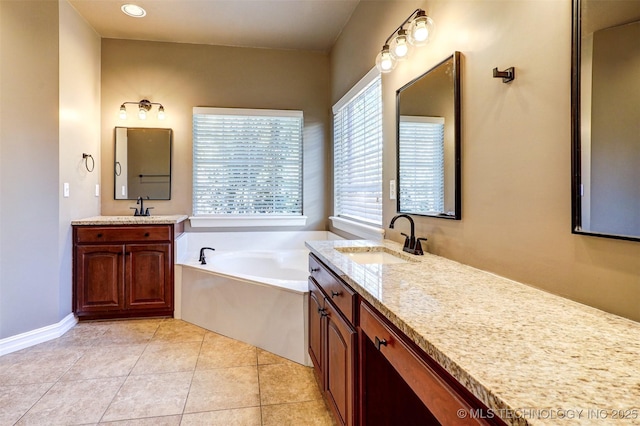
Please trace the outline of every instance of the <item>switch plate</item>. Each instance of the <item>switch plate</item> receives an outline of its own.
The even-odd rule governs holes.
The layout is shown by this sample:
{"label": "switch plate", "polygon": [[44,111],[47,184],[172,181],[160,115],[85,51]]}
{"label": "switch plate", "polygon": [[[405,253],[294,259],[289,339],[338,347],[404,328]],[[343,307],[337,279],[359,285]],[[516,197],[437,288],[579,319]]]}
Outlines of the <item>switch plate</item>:
{"label": "switch plate", "polygon": [[126,186],[123,185],[121,188],[121,192],[122,196],[126,196]]}
{"label": "switch plate", "polygon": [[390,200],[395,200],[396,198],[396,181],[394,180],[390,180],[389,185],[390,196]]}
{"label": "switch plate", "polygon": [[70,196],[70,190],[69,183],[65,182],[63,185],[63,195],[66,199],[67,198]]}
{"label": "switch plate", "polygon": [[100,186],[101,185],[97,184],[95,186],[95,196],[98,197],[100,196]]}

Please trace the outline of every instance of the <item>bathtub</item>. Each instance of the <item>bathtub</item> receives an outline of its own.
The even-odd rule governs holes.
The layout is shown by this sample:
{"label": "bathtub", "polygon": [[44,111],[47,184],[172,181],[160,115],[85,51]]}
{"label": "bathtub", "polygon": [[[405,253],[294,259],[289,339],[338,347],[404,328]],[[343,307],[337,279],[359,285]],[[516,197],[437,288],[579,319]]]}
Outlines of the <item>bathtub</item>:
{"label": "bathtub", "polygon": [[[307,324],[308,320],[308,252],[303,243],[308,240],[341,239],[334,234],[322,231],[310,232],[236,232],[184,233],[185,241],[179,241],[176,268],[176,304],[180,305],[176,317],[204,328],[250,344],[304,365],[309,365]],[[197,261],[200,247],[214,247],[215,251],[206,250],[206,266]]]}

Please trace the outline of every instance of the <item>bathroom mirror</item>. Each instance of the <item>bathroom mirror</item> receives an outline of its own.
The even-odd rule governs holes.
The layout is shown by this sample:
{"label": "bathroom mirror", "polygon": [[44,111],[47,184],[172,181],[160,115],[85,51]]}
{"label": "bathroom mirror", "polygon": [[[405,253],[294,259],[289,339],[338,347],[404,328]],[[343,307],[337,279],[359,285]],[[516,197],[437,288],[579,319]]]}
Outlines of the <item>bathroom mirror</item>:
{"label": "bathroom mirror", "polygon": [[171,157],[172,129],[160,128],[137,128],[115,127],[115,160],[114,165],[115,199],[134,200],[140,197],[156,200],[169,200],[171,196]]}
{"label": "bathroom mirror", "polygon": [[459,220],[461,216],[461,173],[460,74],[460,52],[455,53],[422,75],[405,85],[396,92],[397,130],[397,212]]}
{"label": "bathroom mirror", "polygon": [[573,0],[572,101],[572,233],[640,241],[640,85],[638,81],[640,68],[640,2],[633,0],[604,1],[600,0]]}

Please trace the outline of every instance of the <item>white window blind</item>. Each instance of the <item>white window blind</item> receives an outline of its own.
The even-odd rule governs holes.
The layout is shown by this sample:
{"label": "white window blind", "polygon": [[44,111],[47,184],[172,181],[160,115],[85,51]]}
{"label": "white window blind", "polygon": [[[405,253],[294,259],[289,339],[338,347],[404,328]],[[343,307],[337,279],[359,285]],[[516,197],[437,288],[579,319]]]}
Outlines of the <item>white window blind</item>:
{"label": "white window blind", "polygon": [[193,117],[193,216],[216,215],[302,215],[302,140],[303,116],[301,111],[258,110],[213,108],[194,108]]}
{"label": "white window blind", "polygon": [[382,226],[382,99],[380,74],[371,74],[365,86],[352,96],[339,102],[334,108],[334,203],[336,216],[376,226]]}
{"label": "white window blind", "polygon": [[444,213],[444,117],[400,116],[399,137],[403,144],[399,153],[400,187],[400,204],[402,211],[430,214]]}

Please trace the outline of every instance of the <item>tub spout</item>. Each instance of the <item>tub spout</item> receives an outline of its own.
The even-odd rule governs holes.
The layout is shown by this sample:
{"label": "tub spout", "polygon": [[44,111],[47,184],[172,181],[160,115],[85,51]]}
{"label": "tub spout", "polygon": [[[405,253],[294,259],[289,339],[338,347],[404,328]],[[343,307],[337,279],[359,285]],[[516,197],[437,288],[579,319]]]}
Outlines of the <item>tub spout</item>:
{"label": "tub spout", "polygon": [[200,249],[199,262],[204,265],[205,263],[206,265],[206,261],[204,253],[205,250],[210,250],[215,251],[215,249],[210,247],[204,247]]}

